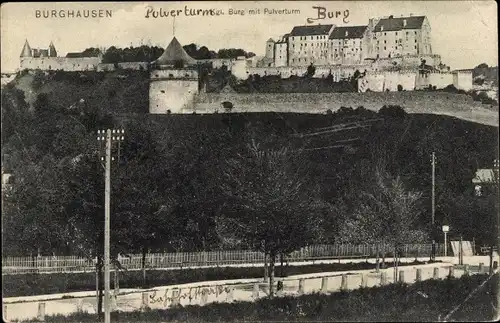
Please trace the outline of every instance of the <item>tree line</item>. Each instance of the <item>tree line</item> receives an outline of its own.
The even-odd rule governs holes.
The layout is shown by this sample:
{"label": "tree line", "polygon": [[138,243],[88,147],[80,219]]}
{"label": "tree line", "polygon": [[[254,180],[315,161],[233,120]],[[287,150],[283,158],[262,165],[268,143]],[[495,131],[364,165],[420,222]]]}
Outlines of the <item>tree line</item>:
{"label": "tree line", "polygon": [[[103,54],[103,63],[137,62],[152,62],[161,56],[164,51],[164,48],[157,46],[142,45],[137,47],[132,46],[124,48],[120,48],[115,46],[108,47]],[[251,52],[247,52],[240,48],[219,49],[217,52],[209,49],[205,46],[199,46],[193,43],[183,46],[183,47],[187,54],[197,60],[218,58],[223,59],[234,59],[240,56],[251,57],[256,55]],[[84,53],[91,53],[95,52],[96,48],[89,48],[84,51]]]}

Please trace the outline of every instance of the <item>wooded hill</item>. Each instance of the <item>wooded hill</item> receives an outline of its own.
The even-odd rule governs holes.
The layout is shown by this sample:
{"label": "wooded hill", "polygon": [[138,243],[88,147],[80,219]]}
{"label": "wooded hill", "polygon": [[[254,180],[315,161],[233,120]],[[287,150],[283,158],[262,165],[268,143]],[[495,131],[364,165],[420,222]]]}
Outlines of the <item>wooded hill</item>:
{"label": "wooded hill", "polygon": [[[2,166],[16,178],[10,190],[3,191],[3,250],[5,254],[29,254],[33,252],[76,254],[102,253],[103,194],[104,188],[103,173],[96,137],[97,130],[112,127],[126,129],[126,139],[122,147],[120,165],[113,166],[113,251],[176,250],[211,250],[221,248],[259,248],[262,240],[268,247],[284,252],[308,243],[328,243],[356,239],[346,235],[346,225],[370,205],[366,195],[390,187],[399,176],[405,191],[422,194],[411,207],[416,221],[395,229],[430,232],[431,154],[436,153],[436,239],[442,239],[438,229],[445,220],[451,225],[450,238],[476,239],[479,244],[494,241],[496,199],[492,197],[475,198],[471,181],[477,168],[490,168],[497,153],[498,128],[464,121],[449,116],[408,114],[400,107],[382,107],[378,113],[360,108],[345,108],[327,115],[269,113],[197,115],[173,115],[123,114],[119,106],[144,106],[148,97],[133,88],[145,86],[138,80],[102,78],[96,74],[96,78],[44,81],[39,85],[31,109],[16,81],[2,90]],[[264,199],[275,195],[277,206]],[[385,241],[383,236],[379,240],[367,234],[366,239]]]}

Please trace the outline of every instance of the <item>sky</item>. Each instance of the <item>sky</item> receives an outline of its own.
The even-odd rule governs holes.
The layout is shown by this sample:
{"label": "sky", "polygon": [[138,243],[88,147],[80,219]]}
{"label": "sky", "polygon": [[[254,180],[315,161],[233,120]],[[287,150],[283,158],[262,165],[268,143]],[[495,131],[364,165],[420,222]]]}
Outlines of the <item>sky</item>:
{"label": "sky", "polygon": [[[221,48],[240,48],[264,56],[265,42],[271,37],[275,39],[291,30],[295,25],[307,25],[307,18],[318,18],[318,10],[312,7],[324,7],[329,12],[341,11],[340,16],[313,21],[312,24],[367,25],[369,17],[423,15],[428,17],[432,30],[433,53],[442,55],[442,61],[453,69],[471,68],[483,62],[495,67],[498,61],[497,4],[492,1],[267,1],[207,1],[203,2],[148,2],[24,3],[2,3],[1,8],[1,72],[11,72],[19,67],[19,56],[26,38],[32,48],[47,48],[52,40],[60,57],[69,52],[77,52],[89,47],[109,47],[113,45],[119,47],[138,46],[142,44],[166,47],[174,34],[182,45],[194,43],[216,51]],[[57,17],[37,17],[37,10],[75,11],[80,10],[112,10],[112,16],[99,18]],[[214,9],[225,14],[217,16],[187,16],[183,13],[186,5],[189,9]],[[158,12],[161,8],[163,12],[180,9],[182,13],[176,17],[152,17],[151,11]],[[274,14],[264,13],[265,8],[278,10],[287,9],[296,11],[289,14]],[[230,10],[244,10],[244,15],[229,15]],[[260,9],[260,14],[251,15],[249,9]],[[347,9],[348,17],[343,20]]]}

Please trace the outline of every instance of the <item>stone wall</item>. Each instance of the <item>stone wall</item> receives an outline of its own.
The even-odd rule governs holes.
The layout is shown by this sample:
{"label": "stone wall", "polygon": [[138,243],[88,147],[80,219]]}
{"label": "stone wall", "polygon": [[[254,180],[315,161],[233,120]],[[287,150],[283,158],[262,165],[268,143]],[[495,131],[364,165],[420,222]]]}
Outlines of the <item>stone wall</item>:
{"label": "stone wall", "polygon": [[97,57],[72,58],[60,57],[46,57],[40,58],[26,57],[20,59],[20,70],[29,69],[52,70],[77,71],[95,71],[101,61],[101,58]]}
{"label": "stone wall", "polygon": [[336,111],[342,106],[355,108],[362,105],[367,109],[377,111],[384,105],[399,105],[406,108],[407,112],[420,113],[434,113],[438,111],[469,111],[475,107],[483,107],[480,103],[474,101],[471,97],[466,95],[437,92],[409,91],[407,92],[389,92],[381,93],[377,92],[357,93],[329,93],[321,94],[305,93],[271,94],[225,94],[203,93],[196,96],[195,103],[196,111],[202,113],[222,112],[221,102],[228,101],[234,104],[233,112],[264,112],[268,111],[281,112],[316,113],[324,113],[328,110]]}
{"label": "stone wall", "polygon": [[151,81],[149,91],[149,112],[153,114],[167,114],[169,109],[171,113],[191,113],[193,110],[193,101],[195,96],[198,92],[198,80],[182,79],[175,79],[171,80],[165,80]]}

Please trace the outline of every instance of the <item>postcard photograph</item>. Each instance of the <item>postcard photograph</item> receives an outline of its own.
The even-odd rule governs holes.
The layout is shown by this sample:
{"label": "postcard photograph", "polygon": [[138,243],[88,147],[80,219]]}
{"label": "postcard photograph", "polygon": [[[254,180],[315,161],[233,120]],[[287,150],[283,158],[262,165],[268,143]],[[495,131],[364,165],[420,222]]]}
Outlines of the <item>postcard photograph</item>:
{"label": "postcard photograph", "polygon": [[227,1],[117,2],[10,2],[1,4],[2,309],[3,322],[364,322],[408,322],[495,321],[500,318],[499,269],[500,225],[499,198],[498,9],[495,1]]}

